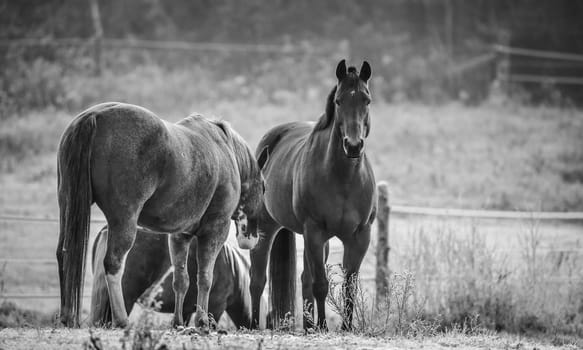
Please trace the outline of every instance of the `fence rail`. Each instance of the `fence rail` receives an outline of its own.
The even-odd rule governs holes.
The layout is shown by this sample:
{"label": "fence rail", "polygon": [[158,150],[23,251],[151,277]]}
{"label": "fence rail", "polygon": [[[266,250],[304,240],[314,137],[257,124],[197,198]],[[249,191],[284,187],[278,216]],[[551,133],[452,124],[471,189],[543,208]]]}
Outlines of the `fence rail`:
{"label": "fence rail", "polygon": [[[531,219],[538,220],[558,220],[562,221],[579,220],[583,220],[583,212],[551,212],[529,211],[512,211],[482,210],[447,208],[421,207],[414,206],[391,205],[391,214],[398,214],[444,217],[461,217],[474,218],[527,220]],[[0,215],[0,222],[29,222],[58,223],[59,219],[50,217],[38,217],[11,215]],[[101,217],[91,219],[91,223],[98,223],[103,224],[107,222],[105,218]]]}
{"label": "fence rail", "polygon": [[[0,300],[5,299],[5,300],[34,299],[38,300],[45,299],[59,299],[61,295],[57,294],[11,294],[5,293],[7,294],[0,294]],[[84,294],[83,297],[85,299],[91,298],[91,294]]]}
{"label": "fence rail", "polygon": [[562,60],[572,61],[579,62],[583,62],[583,55],[570,53],[549,51],[537,50],[522,48],[511,47],[503,45],[494,45],[493,48],[495,52],[512,55],[517,55],[529,57],[549,59]]}
{"label": "fence rail", "polygon": [[[435,208],[408,206],[390,205],[387,198],[379,201],[380,208],[379,213],[384,212],[387,219],[378,218],[379,230],[383,230],[383,235],[387,239],[378,241],[376,249],[377,260],[388,262],[389,244],[389,214],[434,216],[437,217],[461,217],[493,219],[536,220],[583,220],[583,212],[531,212],[480,210],[469,210],[445,208]],[[35,217],[12,215],[0,215],[0,222],[58,223],[58,219],[49,217]],[[0,264],[28,264],[55,265],[55,259],[0,258]],[[362,281],[367,282],[375,281],[377,285],[377,293],[383,290],[383,283],[386,283],[387,269],[381,267],[387,263],[377,264],[376,276],[363,276]],[[16,294],[6,294],[0,294],[0,299],[59,299],[59,294],[36,294],[32,293]],[[569,282],[578,282],[571,279],[555,278],[551,281],[540,281],[544,283]],[[91,219],[91,223],[107,223],[103,217]],[[379,182],[379,191],[382,190],[388,194],[387,185]],[[90,295],[84,295],[85,299]],[[338,253],[334,251],[330,253]]]}
{"label": "fence rail", "polygon": [[[211,51],[234,52],[286,53],[306,52],[305,48],[292,45],[258,44],[223,43],[201,42],[171,41],[165,41],[134,39],[129,40],[123,39],[112,39],[104,38],[99,40],[99,45],[104,48],[121,49],[150,50],[181,51]],[[21,47],[50,46],[60,47],[73,46],[92,46],[96,44],[96,38],[90,38],[85,39],[77,38],[42,39],[31,38],[24,39],[0,40],[0,47],[21,46]]]}
{"label": "fence rail", "polygon": [[[561,75],[561,72],[545,73],[545,69],[547,70],[554,66],[560,65],[561,69],[569,68],[576,69],[575,72],[579,72],[583,66],[583,54],[537,50],[532,49],[511,47],[506,45],[498,44],[491,47],[496,55],[497,65],[497,80],[501,83],[505,84],[510,82],[515,83],[528,83],[566,85],[570,86],[583,85],[583,78],[574,75],[580,75],[577,73]],[[526,63],[526,67],[539,67],[538,71],[532,72],[525,72],[515,71],[517,67],[521,67],[525,64],[515,62],[511,57],[520,57],[525,58],[531,62]]]}

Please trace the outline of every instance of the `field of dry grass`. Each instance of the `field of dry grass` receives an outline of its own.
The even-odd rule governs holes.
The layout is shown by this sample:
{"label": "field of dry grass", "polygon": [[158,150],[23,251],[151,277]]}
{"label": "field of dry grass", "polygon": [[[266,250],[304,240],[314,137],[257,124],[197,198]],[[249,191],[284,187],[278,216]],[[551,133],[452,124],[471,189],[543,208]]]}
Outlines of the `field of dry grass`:
{"label": "field of dry grass", "polygon": [[[144,349],[245,349],[253,350],[272,349],[415,349],[423,348],[436,349],[460,348],[465,349],[576,349],[576,344],[560,345],[544,340],[531,339],[505,334],[484,333],[468,334],[458,331],[427,337],[392,337],[388,338],[378,337],[368,337],[342,333],[314,334],[306,335],[294,333],[268,332],[248,332],[242,331],[223,335],[215,333],[209,336],[187,335],[178,335],[176,331],[153,331],[154,337],[160,339],[156,347],[146,347],[151,344],[146,341]],[[95,349],[94,344],[98,344],[103,349],[129,349],[135,342],[135,331],[128,333],[122,330],[114,330],[96,329],[91,332],[86,329],[77,330],[71,329],[35,329],[18,328],[0,330],[0,347],[8,349],[28,349],[32,348],[53,349]]]}
{"label": "field of dry grass", "polygon": [[[489,106],[470,108],[455,104],[436,106],[419,105],[407,103],[394,105],[380,101],[372,107],[372,131],[367,143],[367,153],[371,159],[378,180],[387,180],[390,186],[392,203],[397,204],[468,208],[486,208],[508,210],[583,210],[583,115],[582,111],[518,106]],[[68,121],[74,116],[73,112],[47,109],[0,121],[0,189],[3,194],[0,204],[2,212],[36,212],[40,214],[56,214],[55,191],[55,152],[59,138]],[[202,104],[162,111],[147,103],[142,104],[163,117],[175,121],[194,111],[229,120],[253,147],[270,127],[289,120],[315,120],[323,109],[323,94],[320,99],[307,101],[295,100],[281,105],[270,103],[249,103],[243,100],[222,102],[214,106]],[[133,102],[131,98],[116,98]]]}
{"label": "field of dry grass", "polygon": [[[575,109],[523,106],[512,102],[469,107],[458,104],[427,105],[405,102],[391,104],[378,99],[372,105],[372,131],[366,146],[378,180],[388,180],[393,204],[467,208],[492,208],[506,210],[583,210],[583,112]],[[485,326],[520,331],[583,333],[580,223],[569,225],[550,223],[542,225],[538,231],[529,229],[529,223],[447,222],[404,216],[391,219],[391,267],[395,273],[412,272],[417,286],[410,300],[425,307],[428,316],[441,315],[445,325],[466,320],[479,313]],[[228,81],[214,81],[208,73],[199,69],[168,71],[159,67],[145,65],[122,74],[107,72],[100,78],[67,76],[63,78],[65,107],[46,107],[0,116],[0,215],[57,216],[56,191],[56,147],[62,131],[77,112],[91,104],[109,100],[131,102],[147,107],[165,119],[175,121],[194,111],[228,120],[253,147],[269,127],[290,120],[315,120],[321,113],[330,80],[307,90],[274,89],[281,81],[268,74],[259,81],[237,76]],[[53,259],[57,235],[57,224],[0,221],[0,258],[34,258]],[[57,293],[56,265],[9,264],[0,267],[0,293]],[[395,339],[389,341],[389,346],[409,348],[418,346],[443,347],[515,347],[520,341],[492,335],[482,344],[479,339],[459,337],[451,343],[438,337],[423,340]],[[3,330],[0,338],[13,339],[22,333],[51,343],[49,330]],[[56,299],[46,301],[28,300],[23,303],[29,308],[47,311],[55,309]],[[60,332],[73,334],[70,341],[77,348],[86,333],[59,330],[54,339],[68,339]],[[353,338],[354,342],[373,349],[387,340]],[[372,247],[363,266],[363,276],[371,276],[374,269]],[[110,339],[118,346],[119,333],[103,331],[103,339]],[[277,348],[281,345],[271,339],[260,346]],[[328,340],[330,346],[347,347],[341,340]],[[547,281],[557,277],[565,279],[567,283],[553,284]],[[289,339],[295,344],[320,344],[304,340]],[[338,263],[341,256],[333,252],[331,263]],[[230,335],[234,345],[241,335]],[[101,226],[95,223],[91,231],[95,233]],[[256,348],[255,340],[246,348]]]}

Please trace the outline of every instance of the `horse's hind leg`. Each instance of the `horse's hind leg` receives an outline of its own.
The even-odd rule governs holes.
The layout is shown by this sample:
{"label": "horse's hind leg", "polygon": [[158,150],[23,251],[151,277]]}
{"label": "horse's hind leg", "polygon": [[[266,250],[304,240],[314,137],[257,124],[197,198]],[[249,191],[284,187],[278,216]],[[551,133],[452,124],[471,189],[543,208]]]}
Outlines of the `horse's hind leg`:
{"label": "horse's hind leg", "polygon": [[207,313],[208,309],[209,294],[212,283],[214,266],[217,257],[226,240],[229,231],[230,223],[230,217],[225,217],[207,223],[197,231],[198,244],[197,249],[198,270],[197,275],[197,285],[198,289],[197,302],[198,307],[195,316],[195,326],[200,327],[203,332],[208,332],[209,322]]}
{"label": "horse's hind leg", "polygon": [[175,234],[169,236],[168,241],[171,261],[174,268],[173,277],[173,287],[175,298],[175,304],[173,326],[181,326],[184,324],[183,313],[183,307],[185,296],[188,290],[190,281],[187,266],[189,249],[193,236],[188,234]]}
{"label": "horse's hind leg", "polygon": [[[276,234],[280,227],[274,220],[269,217],[268,219],[259,223],[259,228],[258,232],[259,238],[257,243],[254,248],[250,251],[250,258],[251,262],[250,269],[250,291],[252,302],[252,317],[251,328],[255,329],[259,328],[260,310],[261,298],[267,280],[266,276],[267,272],[266,270],[271,246]],[[274,325],[280,320],[271,320]],[[262,216],[269,216],[267,214]]]}
{"label": "horse's hind leg", "polygon": [[126,327],[128,322],[128,317],[124,301],[121,284],[124,267],[127,254],[133,244],[136,235],[137,223],[137,214],[124,220],[110,220],[108,217],[108,234],[107,251],[103,261],[105,270],[106,279],[110,300],[112,315],[112,327]]}

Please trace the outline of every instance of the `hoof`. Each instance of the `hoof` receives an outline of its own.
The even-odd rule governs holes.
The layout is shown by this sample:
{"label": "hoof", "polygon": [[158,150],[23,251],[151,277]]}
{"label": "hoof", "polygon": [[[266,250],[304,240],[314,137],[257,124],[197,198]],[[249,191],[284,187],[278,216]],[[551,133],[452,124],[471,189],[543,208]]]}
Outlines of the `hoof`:
{"label": "hoof", "polygon": [[194,327],[187,327],[179,326],[176,328],[178,336],[179,335],[189,335],[198,334],[198,333]]}
{"label": "hoof", "polygon": [[346,332],[350,332],[352,331],[352,327],[350,326],[351,327],[344,325],[342,325],[341,330],[341,331]]}
{"label": "hoof", "polygon": [[177,330],[177,334],[180,335],[186,335],[190,336],[195,335],[205,336],[210,334],[208,327],[204,328],[205,327],[197,327],[199,328],[193,327],[189,327],[185,328],[183,326],[181,330]]}
{"label": "hoof", "polygon": [[209,325],[207,325],[199,327],[198,331],[200,335],[205,335],[205,336],[210,334],[210,330],[208,326]]}
{"label": "hoof", "polygon": [[175,319],[173,319],[172,324],[172,328],[177,329],[180,327],[183,327],[184,329],[184,323],[182,322],[180,322]]}
{"label": "hoof", "polygon": [[112,322],[111,326],[113,327],[111,328],[117,328],[122,329],[127,328],[128,324],[128,320],[126,318],[125,320],[117,321]]}

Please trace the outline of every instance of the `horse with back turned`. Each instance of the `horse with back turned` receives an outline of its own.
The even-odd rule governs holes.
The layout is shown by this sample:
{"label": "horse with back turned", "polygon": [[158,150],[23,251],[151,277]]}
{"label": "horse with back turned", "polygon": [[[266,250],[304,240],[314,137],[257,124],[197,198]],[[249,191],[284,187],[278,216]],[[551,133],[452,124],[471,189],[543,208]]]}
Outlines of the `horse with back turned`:
{"label": "horse with back turned", "polygon": [[188,117],[174,124],[163,120],[144,108],[122,103],[103,103],[90,108],[77,116],[64,131],[58,150],[58,198],[60,213],[60,230],[57,253],[61,294],[61,321],[67,326],[79,326],[86,253],[88,244],[91,204],[96,203],[107,219],[109,233],[103,262],[112,315],[112,326],[124,327],[128,324],[121,283],[126,256],[133,244],[138,224],[152,232],[167,233],[169,250],[174,271],[173,284],[175,295],[174,325],[183,325],[183,302],[189,283],[187,267],[189,245],[193,237],[197,236],[197,306],[194,324],[208,331],[208,302],[215,260],[228,235],[231,218],[236,221],[239,244],[251,249],[254,239],[245,239],[256,235],[256,216],[259,212],[264,189],[260,165],[246,143],[227,123],[209,120],[197,115]]}
{"label": "horse with back turned", "polygon": [[326,329],[325,302],[329,286],[325,266],[329,238],[337,236],[344,245],[343,266],[346,272],[344,284],[345,298],[343,321],[343,329],[351,329],[356,276],[368,247],[370,239],[370,228],[376,214],[376,189],[374,175],[365,152],[365,141],[370,131],[369,104],[371,100],[368,84],[371,73],[370,65],[365,61],[359,73],[354,66],[347,69],[343,59],[336,67],[337,84],[327,98],[325,112],[316,123],[292,122],[276,126],[265,134],[257,148],[257,156],[268,152],[268,159],[262,170],[265,180],[264,206],[259,216],[259,241],[251,251],[251,292],[253,307],[253,324],[256,328],[259,317],[259,301],[266,282],[266,267],[269,259],[272,308],[275,324],[289,312],[294,314],[296,253],[294,232],[304,235],[304,270],[302,274],[302,293],[304,304],[310,306],[311,317],[304,317],[304,328],[314,327],[312,306],[315,298],[317,307],[317,328]]}

